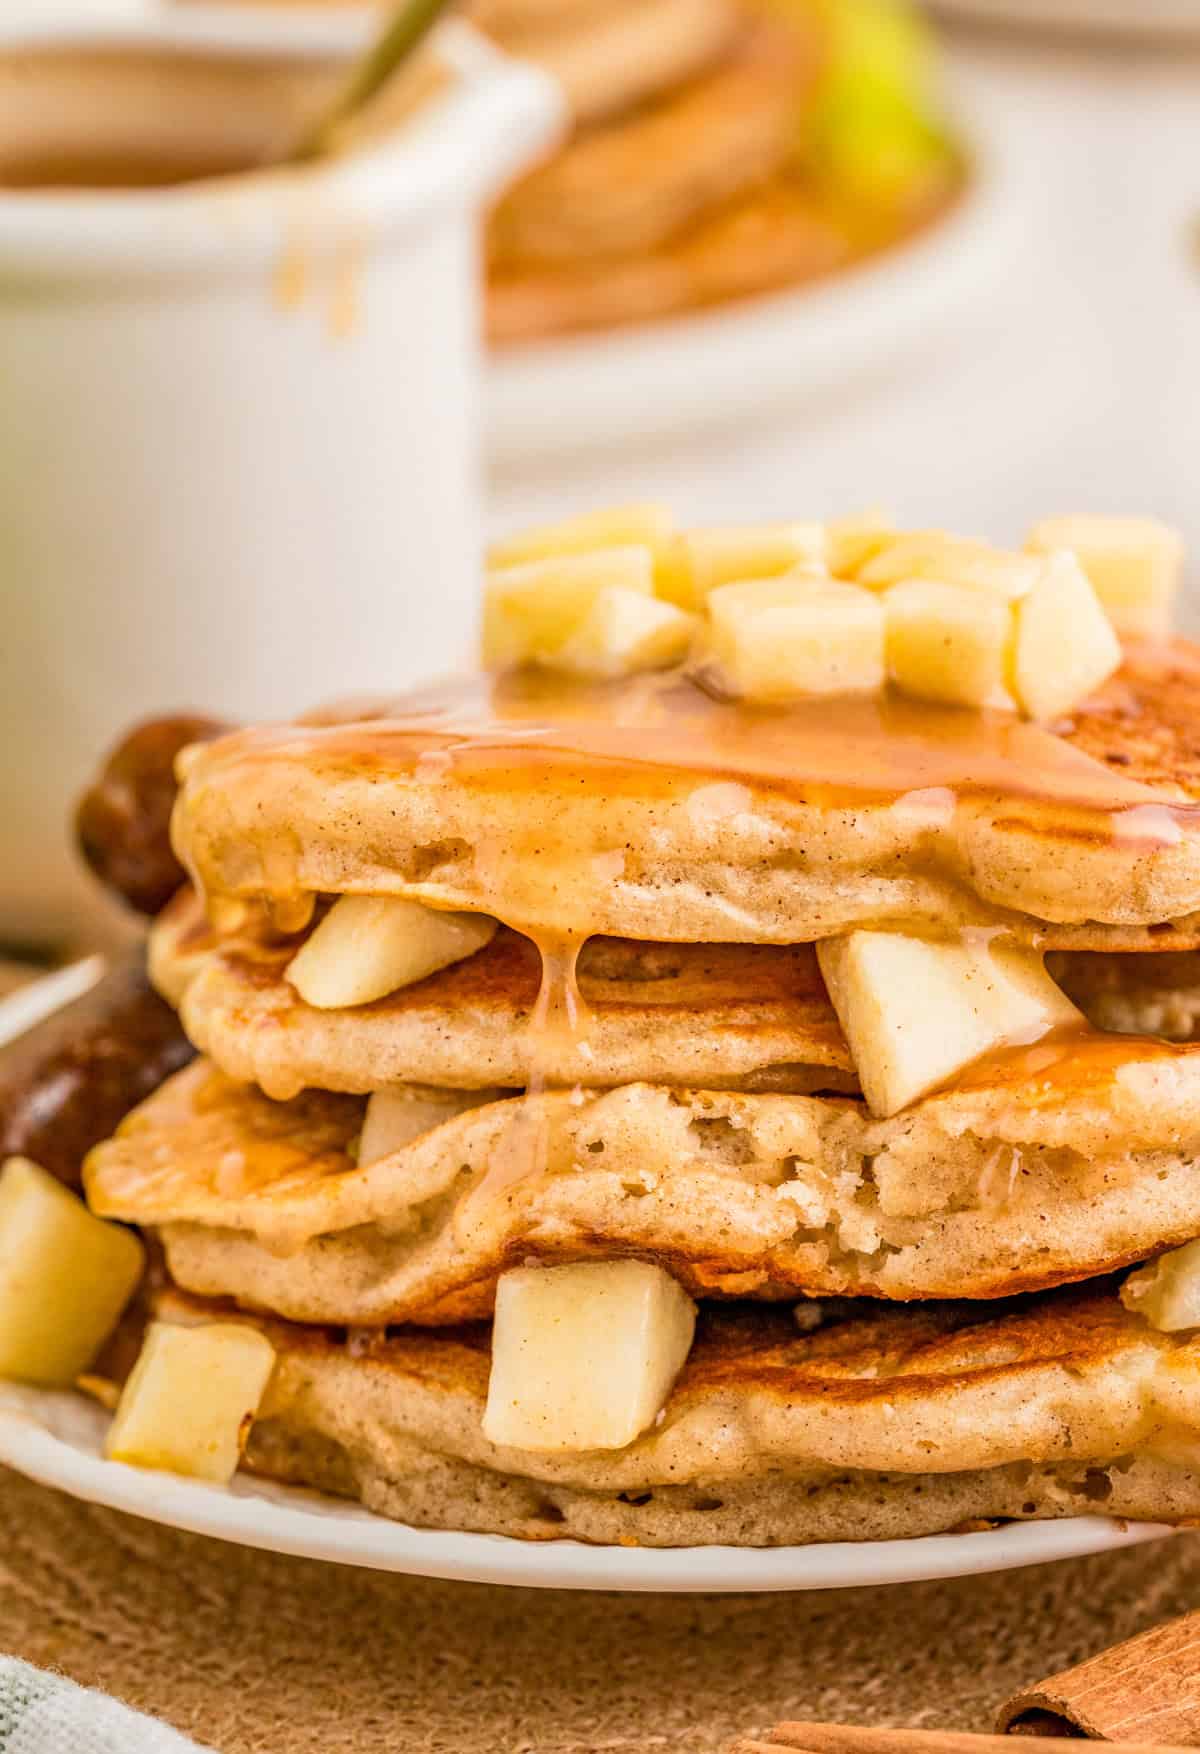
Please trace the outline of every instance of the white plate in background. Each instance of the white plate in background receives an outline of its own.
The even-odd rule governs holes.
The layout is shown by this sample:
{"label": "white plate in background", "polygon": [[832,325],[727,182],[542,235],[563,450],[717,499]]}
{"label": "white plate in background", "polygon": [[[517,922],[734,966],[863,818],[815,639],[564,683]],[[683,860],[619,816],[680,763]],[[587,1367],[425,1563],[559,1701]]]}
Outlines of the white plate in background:
{"label": "white plate in background", "polygon": [[975,162],[971,182],[953,209],[913,239],[811,285],[744,300],[705,312],[573,338],[522,345],[493,354],[486,380],[489,452],[501,468],[548,462],[571,454],[622,448],[744,422],[834,390],[857,391],[869,377],[902,368],[905,356],[941,342],[952,324],[1002,282],[1020,239],[1019,206],[1002,131],[973,112],[965,131]]}
{"label": "white plate in background", "polygon": [[[382,1518],[356,1504],[239,1475],[227,1488],[106,1460],[100,1451],[109,1415],[82,1394],[0,1382],[0,1461],[31,1479],[77,1498],[190,1532],[270,1551],[375,1569],[451,1580],[532,1587],[675,1593],[816,1590],[904,1582],[985,1573],[1096,1553],[1167,1537],[1173,1531],[1158,1525],[1125,1523],[1097,1517],[1007,1524],[985,1532],[911,1539],[754,1549],[714,1546],[683,1549],[600,1547],[567,1540],[528,1542],[508,1537],[421,1529]],[[93,958],[35,982],[0,1003],[0,1045],[91,986],[101,961]]]}
{"label": "white plate in background", "polygon": [[1029,30],[1051,30],[1061,32],[1102,32],[1110,35],[1161,38],[1200,37],[1200,0],[931,0],[932,9],[945,17],[1002,24]]}

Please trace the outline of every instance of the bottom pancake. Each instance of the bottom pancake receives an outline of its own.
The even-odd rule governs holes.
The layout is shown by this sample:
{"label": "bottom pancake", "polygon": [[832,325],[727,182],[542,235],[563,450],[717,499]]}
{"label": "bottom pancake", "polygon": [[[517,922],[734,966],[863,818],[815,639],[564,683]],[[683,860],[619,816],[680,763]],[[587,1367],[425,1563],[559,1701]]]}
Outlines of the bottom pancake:
{"label": "bottom pancake", "polygon": [[315,1092],[278,1104],[197,1061],[136,1110],[84,1166],[88,1200],[99,1214],[159,1230],[173,1277],[187,1289],[306,1322],[442,1324],[489,1315],[498,1275],[530,1258],[546,1262],[636,1255],[658,1261],[697,1296],[782,1298],[804,1294],[864,1294],[899,1299],[1007,1296],[1113,1270],[1200,1234],[1200,1048],[1114,1037],[1072,1039],[1012,1052],[887,1121],[873,1121],[854,1099],[701,1091],[637,1084],[609,1091],[494,1100],[442,1122],[384,1158],[359,1166],[354,1155],[365,1106],[360,1099]]}
{"label": "bottom pancake", "polygon": [[[702,1313],[693,1350],[657,1423],[622,1451],[548,1454],[492,1446],[481,1431],[490,1362],[488,1330],[400,1331],[374,1339],[253,1319],[277,1348],[277,1364],[244,1459],[252,1472],[359,1500],[382,1515],[424,1527],[662,1547],[718,1543],[749,1547],[924,1535],[1000,1519],[1048,1518],[1090,1513],[1172,1522],[1200,1516],[1200,1338],[1161,1335],[1123,1308],[1109,1283],[998,1306],[835,1307],[817,1331],[802,1332],[790,1311],[738,1307]],[[171,1292],[160,1294],[159,1319],[186,1322],[231,1318],[228,1309]]]}

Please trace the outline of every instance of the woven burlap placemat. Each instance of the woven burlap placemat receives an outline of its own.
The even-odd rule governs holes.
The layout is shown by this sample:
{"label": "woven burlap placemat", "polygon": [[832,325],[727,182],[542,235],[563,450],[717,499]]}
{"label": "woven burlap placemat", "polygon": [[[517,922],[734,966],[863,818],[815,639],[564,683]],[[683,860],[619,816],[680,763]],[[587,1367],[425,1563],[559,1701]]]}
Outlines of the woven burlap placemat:
{"label": "woven burlap placemat", "polygon": [[673,1754],[716,1754],[735,1736],[789,1716],[988,1728],[998,1704],[1016,1688],[1197,1603],[1200,1555],[1194,1536],[1035,1570],[934,1584],[803,1596],[682,1597],[606,1596],[437,1583],[290,1559],[189,1536],[69,1500],[0,1471],[0,1648],[112,1692],[228,1754],[393,1754],[403,1751],[508,1754],[671,1749]]}

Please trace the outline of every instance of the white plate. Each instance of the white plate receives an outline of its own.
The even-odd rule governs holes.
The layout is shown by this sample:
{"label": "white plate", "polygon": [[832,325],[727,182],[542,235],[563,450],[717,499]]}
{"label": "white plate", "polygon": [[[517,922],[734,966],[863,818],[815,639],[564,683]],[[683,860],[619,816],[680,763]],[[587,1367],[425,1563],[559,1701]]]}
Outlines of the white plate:
{"label": "white plate", "polygon": [[421,1530],[383,1519],[355,1505],[240,1477],[228,1489],[103,1460],[98,1451],[108,1416],[81,1396],[0,1384],[0,1460],[32,1479],[85,1500],[185,1530],[275,1552],[429,1577],[532,1587],[644,1592],[741,1592],[826,1589],[951,1577],[1007,1569],[1103,1551],[1165,1537],[1170,1531],[1151,1524],[1121,1525],[1099,1518],[1008,1525],[983,1533],[876,1542],[755,1550],[716,1546],[668,1550],[594,1547],[570,1541],[530,1543],[504,1537]]}
{"label": "white plate", "polygon": [[933,0],[934,9],[947,17],[981,20],[1026,28],[1073,32],[1100,32],[1121,36],[1145,36],[1164,39],[1200,36],[1200,4],[1195,0]]}
{"label": "white plate", "polygon": [[49,1015],[80,997],[98,981],[105,968],[105,957],[97,954],[77,961],[20,987],[9,995],[0,1005],[0,1045],[15,1038]]}
{"label": "white plate", "polygon": [[[815,1590],[943,1578],[1008,1569],[1104,1551],[1166,1537],[1174,1531],[1160,1525],[1119,1523],[1097,1517],[1009,1525],[982,1533],[758,1550],[715,1546],[687,1549],[597,1547],[566,1540],[533,1543],[497,1536],[424,1530],[384,1519],[354,1504],[241,1476],[226,1488],[105,1460],[100,1452],[108,1415],[85,1396],[0,1382],[0,1461],[27,1477],[77,1498],[194,1533],[297,1556],[442,1579],[533,1587],[676,1593]],[[103,962],[93,957],[32,984],[0,1003],[0,1046],[92,985]]]}

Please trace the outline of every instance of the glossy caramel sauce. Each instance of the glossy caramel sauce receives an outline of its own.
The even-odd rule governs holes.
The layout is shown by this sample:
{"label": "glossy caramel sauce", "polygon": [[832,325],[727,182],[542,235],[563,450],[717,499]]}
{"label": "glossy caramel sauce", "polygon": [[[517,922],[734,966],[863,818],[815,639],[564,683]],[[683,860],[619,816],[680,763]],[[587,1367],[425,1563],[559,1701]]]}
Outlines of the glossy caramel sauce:
{"label": "glossy caramel sauce", "polygon": [[[587,1032],[591,1015],[579,987],[578,962],[586,937],[541,931],[532,935],[542,965],[538,994],[527,1027],[528,1097],[536,1099],[557,1086],[551,1069],[564,1063],[564,1056],[573,1052],[588,1057]],[[454,1216],[459,1238],[466,1238],[477,1216],[485,1217],[492,1203],[542,1175],[552,1172],[559,1160],[569,1160],[565,1127],[570,1116],[542,1114],[536,1102],[520,1104],[483,1178]],[[585,1100],[585,1089],[576,1083],[570,1090],[574,1104]]]}
{"label": "glossy caramel sauce", "polygon": [[[528,670],[451,682],[393,700],[356,701],[309,717],[301,725],[251,730],[210,748],[201,759],[206,783],[220,785],[222,760],[297,761],[331,780],[348,769],[437,780],[438,784],[529,796],[530,830],[475,852],[493,912],[534,940],[542,954],[543,980],[530,1026],[531,1094],[549,1088],[548,1068],[565,1060],[562,1043],[586,1044],[587,1016],[574,975],[581,942],[539,926],[547,876],[559,861],[596,856],[554,829],[534,800],[583,787],[607,796],[686,797],[690,808],[711,809],[718,833],[721,814],[749,807],[752,794],[777,793],[809,804],[842,809],[868,803],[915,812],[934,829],[951,824],[960,809],[1012,801],[1032,820],[1080,836],[1169,846],[1200,827],[1200,805],[1171,798],[1012,712],[946,708],[893,695],[812,699],[774,710],[725,700],[678,671],[598,685]],[[1036,1102],[1053,1101],[1070,1084],[1109,1077],[1126,1062],[1188,1052],[1166,1044],[1097,1034],[1083,1024],[1032,1045],[1001,1050],[965,1069],[948,1090],[1020,1085]],[[463,1205],[460,1222],[470,1223],[481,1202],[512,1195],[527,1178],[565,1160],[546,1120],[519,1114],[482,1187]],[[281,845],[268,853],[265,877],[291,918],[298,850]],[[980,1191],[988,1203],[1002,1199],[1020,1164],[996,1164],[992,1187]]]}
{"label": "glossy caramel sauce", "polygon": [[[574,777],[629,791],[658,790],[700,774],[817,801],[901,801],[914,794],[946,794],[945,805],[967,797],[1006,797],[1105,815],[1163,803],[1161,794],[1078,750],[1054,732],[1005,711],[944,707],[895,694],[814,698],[776,709],[723,699],[676,671],[653,673],[610,684],[587,684],[535,669],[458,679],[395,699],[361,699],[308,718],[302,725],[256,729],[229,741],[232,748],[305,759],[333,768],[346,764],[401,773],[434,759],[449,780],[484,790],[518,785],[532,791],[571,770]],[[1170,835],[1166,808],[1162,823],[1144,825]],[[1200,805],[1189,808],[1200,827]]]}
{"label": "glossy caramel sauce", "polygon": [[969,1063],[938,1092],[1006,1091],[1019,1094],[1026,1107],[1056,1103],[1088,1086],[1102,1094],[1122,1069],[1136,1063],[1176,1064],[1200,1055],[1200,1044],[1182,1044],[1161,1038],[1112,1033],[1096,1029],[1081,1017],[1079,1025],[1056,1029],[1033,1042],[998,1048]]}

